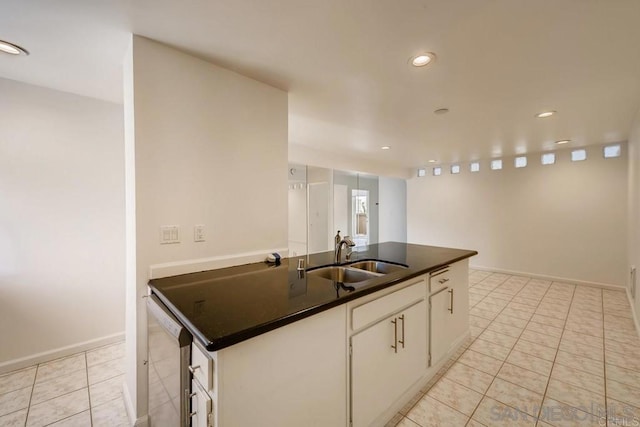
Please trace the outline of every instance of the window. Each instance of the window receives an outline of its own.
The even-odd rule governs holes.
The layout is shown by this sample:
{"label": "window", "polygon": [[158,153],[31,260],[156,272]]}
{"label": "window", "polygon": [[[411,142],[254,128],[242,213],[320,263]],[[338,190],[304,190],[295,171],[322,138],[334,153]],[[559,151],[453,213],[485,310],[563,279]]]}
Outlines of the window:
{"label": "window", "polygon": [[550,165],[555,163],[555,153],[546,153],[542,155],[541,159],[541,163],[544,165]]}
{"label": "window", "polygon": [[436,176],[440,176],[442,172],[442,168],[440,167],[434,167],[433,170],[433,175]]}
{"label": "window", "polygon": [[472,162],[470,165],[470,171],[473,172],[478,172],[480,169],[480,163],[478,162]]}
{"label": "window", "polygon": [[606,158],[612,158],[619,157],[621,154],[621,146],[618,144],[615,145],[605,146],[603,150],[604,156]]}
{"label": "window", "polygon": [[514,164],[516,168],[522,168],[527,166],[527,157],[523,156],[519,156],[521,157],[516,157],[514,161]]}
{"label": "window", "polygon": [[418,177],[425,177],[426,175],[426,170],[424,169],[418,169],[417,174]]}
{"label": "window", "polygon": [[451,168],[451,174],[459,174],[460,172],[460,166],[458,165],[452,165]]}
{"label": "window", "polygon": [[586,160],[587,156],[586,154],[586,150],[582,149],[577,149],[579,150],[573,150],[571,153],[571,161],[581,161]]}
{"label": "window", "polygon": [[494,170],[501,170],[502,168],[502,160],[500,159],[496,159],[491,161],[491,169]]}

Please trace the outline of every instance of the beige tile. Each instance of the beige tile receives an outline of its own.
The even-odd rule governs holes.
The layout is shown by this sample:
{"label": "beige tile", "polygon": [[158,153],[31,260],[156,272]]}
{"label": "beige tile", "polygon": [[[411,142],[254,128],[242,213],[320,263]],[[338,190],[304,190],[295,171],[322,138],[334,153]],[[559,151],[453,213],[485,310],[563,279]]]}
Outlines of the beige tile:
{"label": "beige tile", "polygon": [[87,387],[87,375],[86,370],[77,370],[66,375],[55,377],[53,379],[36,383],[34,387],[31,402],[32,405],[37,404],[56,397]]}
{"label": "beige tile", "polygon": [[466,426],[467,427],[489,427],[477,421],[472,419],[471,421],[470,419]]}
{"label": "beige tile", "polygon": [[542,425],[560,427],[603,427],[607,422],[603,420],[604,414],[600,415],[594,415],[573,407],[557,400],[547,397],[544,402],[540,412],[540,421],[538,425]]}
{"label": "beige tile", "polygon": [[536,344],[526,340],[519,339],[513,349],[521,352],[530,354],[537,357],[553,362],[555,358],[556,353],[556,349]]}
{"label": "beige tile", "polygon": [[508,316],[514,317],[528,322],[532,316],[533,314],[529,312],[509,307],[508,307],[503,310],[501,314]]}
{"label": "beige tile", "polygon": [[531,319],[532,322],[540,323],[546,325],[561,329],[563,329],[565,323],[564,319],[560,319],[548,316],[542,314],[536,313]]}
{"label": "beige tile", "polygon": [[88,410],[72,416],[64,419],[55,423],[48,425],[54,427],[82,427],[91,426],[91,419],[90,412]]}
{"label": "beige tile", "polygon": [[92,406],[97,406],[122,396],[123,385],[124,381],[124,375],[120,375],[104,381],[91,385],[89,389]]}
{"label": "beige tile", "polygon": [[619,382],[611,380],[607,377],[607,397],[611,398],[635,407],[640,407],[640,384],[636,384],[635,387]]}
{"label": "beige tile", "polygon": [[490,293],[488,296],[492,301],[496,301],[497,302],[499,300],[505,303],[507,303],[511,301],[514,297],[512,293],[504,293],[499,291],[500,287]]}
{"label": "beige tile", "polygon": [[514,365],[518,366],[522,368],[531,370],[540,374],[549,377],[553,363],[547,360],[545,360],[529,354],[514,350],[510,354],[506,361]]}
{"label": "beige tile", "polygon": [[27,409],[26,408],[4,415],[0,416],[0,426],[7,427],[24,427],[27,415]]}
{"label": "beige tile", "polygon": [[6,393],[27,387],[33,386],[36,372],[36,367],[34,366],[28,368],[16,371],[0,376],[0,394]]}
{"label": "beige tile", "polygon": [[470,309],[470,314],[476,316],[487,319],[488,320],[492,320],[496,317],[496,313],[486,310],[480,309],[476,307]]}
{"label": "beige tile", "polygon": [[580,344],[586,344],[593,347],[598,348],[601,352],[604,347],[604,341],[602,337],[598,337],[577,332],[569,330],[565,330],[561,340],[568,341]]}
{"label": "beige tile", "polygon": [[559,381],[551,377],[547,390],[546,396],[566,404],[570,406],[595,415],[605,412],[605,400],[603,395],[589,391],[573,385]]}
{"label": "beige tile", "polygon": [[486,395],[504,404],[517,409],[530,415],[536,417],[542,403],[543,395],[537,393],[501,379],[496,378],[487,392]]}
{"label": "beige tile", "polygon": [[510,363],[505,363],[502,367],[497,376],[499,378],[521,386],[527,389],[542,395],[545,393],[548,381],[548,376],[514,365]]}
{"label": "beige tile", "polygon": [[531,320],[525,329],[528,330],[558,338],[562,337],[563,329],[548,325],[536,322]]}
{"label": "beige tile", "polygon": [[86,370],[86,361],[84,352],[78,354],[41,364],[38,366],[36,378],[36,383],[49,380],[60,376],[64,376],[79,370]]}
{"label": "beige tile", "polygon": [[124,358],[116,359],[107,362],[92,366],[88,367],[88,372],[89,384],[95,384],[120,375],[124,374]]}
{"label": "beige tile", "polygon": [[409,419],[403,416],[397,424],[387,424],[387,426],[407,427],[420,427],[419,425]]}
{"label": "beige tile", "polygon": [[551,378],[600,394],[605,395],[604,376],[595,375],[570,367],[560,364],[555,364],[552,371]]}
{"label": "beige tile", "polygon": [[513,298],[512,302],[513,302],[526,305],[532,307],[537,307],[540,301],[539,299],[526,298],[526,297],[521,296],[517,296]]}
{"label": "beige tile", "polygon": [[404,405],[399,412],[400,415],[406,415],[413,407],[424,395],[422,392],[418,392],[413,396],[411,400]]}
{"label": "beige tile", "polygon": [[31,395],[32,387],[26,387],[21,389],[2,394],[0,396],[0,416],[1,416],[29,407],[29,400]]}
{"label": "beige tile", "polygon": [[429,396],[447,405],[468,416],[471,415],[482,398],[482,394],[468,388],[455,382],[449,380],[445,377],[440,380],[426,395]]}
{"label": "beige tile", "polygon": [[482,339],[483,334],[473,342],[473,344],[468,348],[479,353],[489,356],[493,357],[500,360],[505,360],[510,351],[510,348],[504,347]]}
{"label": "beige tile", "polygon": [[539,345],[541,345],[555,349],[559,346],[560,338],[549,335],[543,334],[529,329],[525,329],[520,338],[521,339],[529,341]]}
{"label": "beige tile", "polygon": [[125,357],[125,345],[126,344],[123,342],[118,343],[105,346],[86,352],[87,364],[88,366],[92,366],[106,362],[111,360],[123,358]]}
{"label": "beige tile", "polygon": [[541,304],[538,308],[535,313],[536,314],[547,317],[550,317],[555,319],[564,321],[567,317],[567,313],[555,309],[549,308],[547,308]]}
{"label": "beige tile", "polygon": [[640,354],[640,346],[633,345],[621,343],[616,341],[609,340],[605,338],[604,342],[605,348],[608,352],[609,351],[622,354],[631,356],[635,355]]}
{"label": "beige tile", "polygon": [[491,321],[487,319],[481,317],[470,315],[469,318],[469,324],[483,329],[487,327],[491,324]]}
{"label": "beige tile", "polygon": [[611,398],[607,398],[607,414],[609,423],[608,426],[622,426],[627,427],[636,425],[640,425],[640,408],[629,405]]}
{"label": "beige tile", "polygon": [[617,366],[627,369],[638,371],[640,371],[640,360],[637,354],[634,356],[612,352],[605,350],[606,363]]}
{"label": "beige tile", "polygon": [[129,427],[130,425],[124,404],[123,398],[119,398],[107,402],[101,405],[92,408],[92,417],[93,427]]}
{"label": "beige tile", "polygon": [[30,406],[26,427],[38,426],[44,426],[69,417],[89,409],[88,389],[84,388],[56,398],[48,400],[42,403]]}
{"label": "beige tile", "polygon": [[640,339],[639,341],[638,336],[634,331],[633,333],[617,330],[606,330],[605,335],[606,339],[615,341],[630,345],[640,346]]}
{"label": "beige tile", "polygon": [[470,336],[474,339],[478,337],[483,333],[485,329],[473,326],[469,326]]}
{"label": "beige tile", "polygon": [[481,371],[461,363],[455,363],[448,371],[445,375],[445,378],[454,381],[480,393],[485,393],[493,380],[493,376]]}
{"label": "beige tile", "polygon": [[604,323],[605,329],[611,329],[622,328],[626,330],[635,330],[635,326],[633,320],[626,317],[623,317],[610,314],[604,314]]}
{"label": "beige tile", "polygon": [[423,397],[406,416],[406,417],[423,427],[430,426],[464,426],[468,419],[468,417],[448,406],[428,396]]}
{"label": "beige tile", "polygon": [[562,351],[590,358],[599,361],[603,361],[604,358],[602,350],[592,346],[575,342],[569,341],[562,339],[559,348],[560,351]]}
{"label": "beige tile", "polygon": [[572,320],[566,322],[565,329],[584,334],[589,335],[596,337],[603,337],[604,333],[603,326],[594,327],[590,324],[583,321],[585,320]]}
{"label": "beige tile", "polygon": [[528,320],[523,319],[511,316],[504,313],[502,313],[495,318],[494,322],[501,323],[521,328],[525,328],[528,322]]}
{"label": "beige tile", "polygon": [[491,330],[486,330],[479,338],[507,348],[512,348],[518,338]]}
{"label": "beige tile", "polygon": [[537,304],[533,306],[516,302],[515,301],[511,301],[508,305],[508,309],[509,308],[525,312],[532,315],[535,312]]}
{"label": "beige tile", "polygon": [[503,361],[497,359],[471,350],[467,350],[458,360],[458,362],[492,375],[495,375],[499,371]]}
{"label": "beige tile", "polygon": [[489,397],[485,396],[473,415],[472,419],[488,426],[497,427],[503,426],[508,427],[514,426],[518,427],[535,426],[536,422],[535,418],[526,413],[503,404]]}
{"label": "beige tile", "polygon": [[558,351],[556,358],[555,363],[573,368],[599,376],[604,376],[604,362],[596,360],[579,355],[569,353],[562,351]]}
{"label": "beige tile", "polygon": [[640,372],[626,369],[618,366],[606,364],[606,371],[607,379],[626,384],[635,387],[640,388]]}
{"label": "beige tile", "polygon": [[486,297],[482,302],[478,303],[475,308],[478,309],[485,310],[496,314],[502,311],[504,307],[504,305],[494,303],[493,301],[489,301]]}
{"label": "beige tile", "polygon": [[513,337],[518,338],[522,332],[523,328],[515,326],[505,324],[494,321],[487,327],[487,330],[496,332]]}

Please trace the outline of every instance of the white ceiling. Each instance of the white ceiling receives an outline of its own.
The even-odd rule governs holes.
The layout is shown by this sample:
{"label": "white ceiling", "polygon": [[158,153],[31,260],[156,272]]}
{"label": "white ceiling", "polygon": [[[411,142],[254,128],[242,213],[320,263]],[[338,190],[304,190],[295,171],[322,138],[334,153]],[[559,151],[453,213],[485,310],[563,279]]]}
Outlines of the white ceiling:
{"label": "white ceiling", "polygon": [[[130,31],[171,45],[290,92],[290,142],[403,167],[423,166],[431,158],[444,163],[551,149],[555,140],[572,139],[575,146],[625,141],[640,103],[640,0],[327,0],[319,1],[289,0],[121,0],[97,1],[75,0],[0,0],[3,12],[0,17],[0,38],[22,45],[32,53],[27,57],[0,57],[0,77],[122,103],[121,63]],[[437,61],[421,70],[408,65],[409,56],[425,51],[436,52]],[[534,113],[550,109],[559,111],[549,119],[534,119]],[[449,107],[447,115],[433,115],[435,108]],[[381,151],[383,145],[392,146],[391,150]]]}

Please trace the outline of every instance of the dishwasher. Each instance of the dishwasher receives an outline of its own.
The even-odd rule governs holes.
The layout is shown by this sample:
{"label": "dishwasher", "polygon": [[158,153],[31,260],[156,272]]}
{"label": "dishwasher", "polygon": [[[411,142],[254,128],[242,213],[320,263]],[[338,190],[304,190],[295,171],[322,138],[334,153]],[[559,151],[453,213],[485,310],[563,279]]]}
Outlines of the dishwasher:
{"label": "dishwasher", "polygon": [[191,379],[189,370],[192,336],[184,327],[169,311],[166,307],[154,294],[150,294],[147,299],[148,327],[148,402],[149,422],[151,427],[166,427],[191,426],[189,411],[191,388]]}

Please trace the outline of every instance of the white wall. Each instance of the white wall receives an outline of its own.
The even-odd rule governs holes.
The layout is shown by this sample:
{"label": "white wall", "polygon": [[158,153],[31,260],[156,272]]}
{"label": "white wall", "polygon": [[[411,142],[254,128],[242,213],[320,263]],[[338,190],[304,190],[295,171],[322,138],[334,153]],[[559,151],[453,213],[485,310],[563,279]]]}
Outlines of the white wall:
{"label": "white wall", "polygon": [[587,282],[620,285],[626,284],[627,245],[627,171],[626,144],[623,144],[623,157],[604,160],[601,145],[587,148],[588,160],[581,162],[569,161],[570,149],[556,151],[558,158],[556,164],[544,166],[540,165],[540,154],[528,155],[529,166],[520,170],[513,167],[513,158],[504,158],[504,170],[491,172],[487,161],[482,161],[480,173],[469,173],[468,164],[463,164],[460,175],[450,175],[447,166],[443,167],[443,176],[435,177],[429,173],[427,177],[409,179],[407,188],[408,210],[408,238],[410,242],[475,249],[480,253],[471,260],[472,265],[510,271],[534,274]]}
{"label": "white wall", "polygon": [[397,178],[380,177],[379,178],[379,242],[394,241],[407,242],[407,187],[406,180]]}
{"label": "white wall", "polygon": [[[131,223],[130,234],[135,230],[135,240],[130,236],[128,249],[135,252],[135,267],[131,264],[128,275],[128,309],[137,313],[127,319],[127,388],[130,410],[136,418],[146,415],[146,323],[142,296],[146,291],[150,266],[167,263],[240,256],[257,251],[263,259],[269,252],[287,247],[287,93],[149,40],[134,36],[132,48],[125,65],[125,99],[128,159],[129,174],[127,184],[128,196],[135,201],[135,212],[128,211],[128,220],[135,218],[135,227]],[[160,225],[180,225],[181,244],[159,245],[159,229]],[[193,227],[196,223],[206,226],[206,242],[193,242]]]}
{"label": "white wall", "polygon": [[[640,275],[640,239],[640,110],[637,115],[632,128],[629,140],[628,148],[629,186],[628,201],[629,199],[628,222],[628,251],[629,255],[627,272],[630,272],[630,266],[636,266],[636,293],[634,302],[635,306],[636,323],[640,314]],[[640,334],[640,325],[637,324]]]}
{"label": "white wall", "polygon": [[3,114],[0,135],[0,280],[0,372],[100,343],[114,335],[121,339],[124,328],[124,175],[122,106],[7,80],[0,79],[0,110]]}

